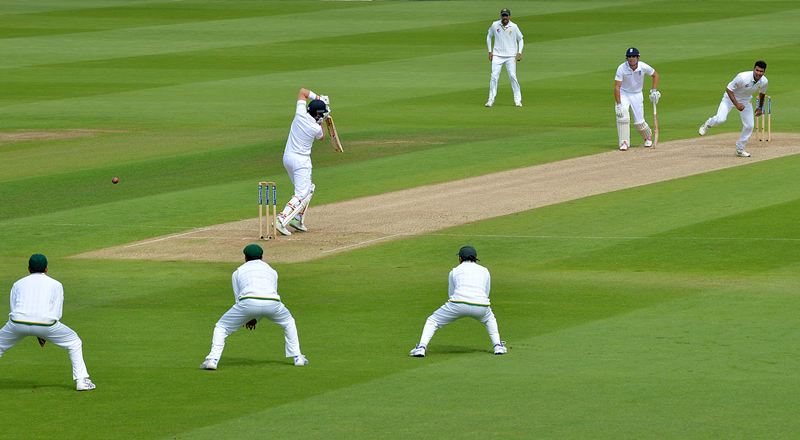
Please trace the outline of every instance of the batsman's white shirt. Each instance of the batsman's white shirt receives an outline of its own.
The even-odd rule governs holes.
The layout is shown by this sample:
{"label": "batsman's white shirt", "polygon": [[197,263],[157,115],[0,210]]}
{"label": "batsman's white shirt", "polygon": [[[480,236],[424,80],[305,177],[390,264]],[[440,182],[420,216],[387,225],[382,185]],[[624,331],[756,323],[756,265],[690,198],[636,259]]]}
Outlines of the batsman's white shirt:
{"label": "batsman's white shirt", "polygon": [[[738,102],[746,103],[750,101],[756,92],[763,93],[767,93],[768,81],[765,75],[760,78],[758,82],[754,81],[753,71],[746,71],[737,74],[731,82],[727,85],[727,89],[732,91]],[[724,98],[728,98],[726,93],[722,93]]]}
{"label": "batsman's white shirt", "polygon": [[236,302],[248,298],[266,298],[280,300],[280,297],[277,291],[278,279],[278,274],[274,269],[262,260],[251,260],[241,265],[232,275],[232,284],[234,296]]}
{"label": "batsman's white shirt", "polygon": [[464,303],[475,305],[489,306],[490,302],[489,298],[491,283],[489,270],[475,262],[465,261],[450,271],[449,278],[449,283],[448,294],[450,302]]}
{"label": "batsman's white shirt", "polygon": [[30,323],[51,324],[61,319],[63,310],[63,302],[64,296],[62,284],[44,273],[33,273],[19,280],[13,284],[10,297],[10,317],[13,321]]}
{"label": "batsman's white shirt", "polygon": [[[524,44],[523,35],[518,26],[510,20],[507,26],[503,26],[501,20],[496,20],[489,28],[487,36],[487,49],[495,56],[502,56],[513,57],[518,53],[522,53]],[[492,38],[494,35],[494,47],[492,44]]]}
{"label": "batsman's white shirt", "polygon": [[291,153],[310,156],[313,142],[316,139],[321,139],[323,136],[323,131],[321,125],[307,112],[307,105],[305,100],[298,100],[297,102],[295,115],[293,120],[291,126],[285,149],[285,153]]}
{"label": "batsman's white shirt", "polygon": [[619,66],[616,72],[615,81],[621,81],[621,85],[620,90],[627,93],[641,93],[643,88],[644,80],[644,76],[647,75],[652,76],[655,71],[651,66],[639,60],[636,70],[632,70],[626,61]]}

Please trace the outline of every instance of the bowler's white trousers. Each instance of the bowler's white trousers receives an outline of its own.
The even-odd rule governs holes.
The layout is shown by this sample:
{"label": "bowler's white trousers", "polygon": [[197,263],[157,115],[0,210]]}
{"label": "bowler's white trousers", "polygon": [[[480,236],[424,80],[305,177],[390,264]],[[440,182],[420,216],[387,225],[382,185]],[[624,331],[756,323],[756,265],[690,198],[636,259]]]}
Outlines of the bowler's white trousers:
{"label": "bowler's white trousers", "polygon": [[[736,143],[737,150],[744,150],[747,142],[752,134],[754,123],[754,111],[750,100],[744,102],[745,108],[739,112],[743,126],[739,139]],[[721,101],[716,115],[707,120],[706,125],[711,127],[723,124],[727,119],[729,112],[735,107],[730,99],[726,94]]]}
{"label": "bowler's white trousers", "polygon": [[448,301],[427,318],[419,344],[426,347],[436,331],[440,328],[460,318],[469,317],[477,320],[484,324],[486,328],[493,345],[501,344],[501,340],[496,319],[492,311],[490,306],[483,306],[461,303],[457,303]]}
{"label": "bowler's white trousers", "polygon": [[206,359],[220,360],[227,337],[241,328],[244,324],[252,319],[266,318],[284,328],[285,346],[285,357],[292,357],[301,355],[299,339],[294,318],[288,309],[279,300],[245,298],[240,300],[235,304],[219,319],[214,328],[211,349]]}
{"label": "bowler's white trousers", "polygon": [[491,72],[489,98],[487,99],[491,102],[494,102],[497,92],[497,87],[498,81],[502,67],[505,65],[511,84],[515,104],[516,103],[521,103],[522,101],[520,86],[516,76],[516,58],[513,56],[509,57],[501,56],[493,56],[491,63]]}
{"label": "bowler's white trousers", "polygon": [[67,326],[60,322],[48,326],[37,324],[26,324],[15,322],[9,320],[0,331],[0,357],[22,339],[28,336],[40,337],[68,351],[72,366],[72,372],[73,380],[88,378],[89,374],[85,365],[82,353],[82,342],[77,333]]}

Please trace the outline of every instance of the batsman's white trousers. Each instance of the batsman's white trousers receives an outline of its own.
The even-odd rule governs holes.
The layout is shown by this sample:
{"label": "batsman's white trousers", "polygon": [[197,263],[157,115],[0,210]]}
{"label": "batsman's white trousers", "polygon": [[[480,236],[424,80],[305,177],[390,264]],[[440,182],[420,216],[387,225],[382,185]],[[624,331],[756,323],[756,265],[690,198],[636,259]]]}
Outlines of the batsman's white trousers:
{"label": "batsman's white trousers", "polygon": [[502,67],[505,65],[511,84],[515,104],[516,103],[521,103],[522,100],[520,86],[516,76],[516,57],[511,57],[493,56],[491,63],[491,75],[490,82],[489,101],[494,102],[497,92],[498,81]]}
{"label": "batsman's white trousers", "polygon": [[89,374],[85,365],[82,353],[82,342],[77,333],[59,321],[50,326],[24,324],[13,322],[10,319],[0,331],[0,357],[22,339],[28,336],[40,337],[68,351],[72,366],[72,372],[73,380],[88,378]]}
{"label": "batsman's white trousers", "polygon": [[312,172],[312,166],[311,157],[294,153],[288,152],[283,155],[283,164],[292,182],[294,189],[294,195],[300,200],[304,200],[311,191],[312,182],[311,178]]}
{"label": "batsman's white trousers", "polygon": [[629,107],[632,111],[633,115],[633,124],[640,124],[645,122],[643,106],[643,96],[642,92],[632,93],[625,92],[621,90],[620,93],[620,102],[623,107],[623,111],[628,112]]}
{"label": "batsman's white trousers", "polygon": [[214,329],[211,349],[206,359],[212,359],[219,360],[222,354],[227,337],[241,328],[244,324],[252,319],[266,318],[283,328],[285,340],[285,357],[292,357],[301,355],[299,339],[294,318],[282,302],[276,300],[258,299],[241,299],[222,316],[216,324]]}
{"label": "batsman's white trousers", "polygon": [[426,347],[436,331],[437,330],[458,319],[467,317],[475,319],[484,324],[486,328],[493,345],[500,344],[501,340],[496,319],[492,311],[490,306],[482,306],[460,303],[456,303],[448,301],[427,318],[419,344]]}
{"label": "batsman's white trousers", "polygon": [[[750,99],[745,104],[745,109],[739,112],[743,127],[739,139],[736,143],[737,150],[744,150],[747,142],[752,134],[754,126],[754,112]],[[716,115],[707,120],[706,125],[711,127],[723,124],[727,119],[729,112],[735,107],[730,99],[726,94],[721,101]]]}

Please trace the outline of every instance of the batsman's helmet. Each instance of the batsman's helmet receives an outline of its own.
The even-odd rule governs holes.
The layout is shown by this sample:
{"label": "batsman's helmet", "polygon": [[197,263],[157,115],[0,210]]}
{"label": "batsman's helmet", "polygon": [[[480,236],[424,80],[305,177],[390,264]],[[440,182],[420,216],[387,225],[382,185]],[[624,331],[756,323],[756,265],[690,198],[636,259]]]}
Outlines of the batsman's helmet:
{"label": "batsman's helmet", "polygon": [[329,111],[327,105],[322,101],[318,99],[314,99],[308,104],[307,111],[315,120],[319,120],[327,115]]}
{"label": "batsman's helmet", "polygon": [[634,47],[631,47],[627,49],[626,54],[626,58],[639,56],[640,54],[638,49]]}

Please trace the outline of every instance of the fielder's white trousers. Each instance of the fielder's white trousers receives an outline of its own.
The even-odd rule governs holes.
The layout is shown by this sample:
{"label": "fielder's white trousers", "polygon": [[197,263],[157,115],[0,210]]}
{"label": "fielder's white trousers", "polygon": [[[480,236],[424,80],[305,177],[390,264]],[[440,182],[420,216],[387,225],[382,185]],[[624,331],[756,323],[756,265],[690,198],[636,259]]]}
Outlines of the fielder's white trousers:
{"label": "fielder's white trousers", "polygon": [[629,107],[633,114],[633,124],[640,124],[645,122],[643,106],[643,96],[642,92],[635,93],[631,93],[620,90],[620,101],[624,112],[629,112]]}
{"label": "fielder's white trousers", "polygon": [[312,164],[310,156],[288,152],[283,155],[283,163],[288,175],[292,182],[294,189],[294,195],[300,200],[304,200],[311,191],[312,182],[311,178],[312,172]]}
{"label": "fielder's white trousers", "polygon": [[252,319],[266,318],[276,324],[280,325],[284,329],[285,345],[285,357],[292,357],[301,355],[299,339],[294,318],[282,302],[273,300],[251,299],[242,299],[232,306],[219,320],[216,324],[213,333],[211,349],[206,359],[212,359],[219,360],[223,351],[227,337],[238,330],[246,323]]}
{"label": "fielder's white trousers", "polygon": [[[754,112],[750,99],[744,103],[745,109],[739,112],[743,127],[739,139],[736,143],[737,150],[744,150],[747,142],[752,134],[754,126]],[[723,124],[727,119],[729,112],[735,107],[729,97],[725,94],[721,101],[716,115],[707,120],[706,125],[711,127]]]}
{"label": "fielder's white trousers", "polygon": [[72,366],[72,372],[73,380],[88,378],[89,374],[85,365],[82,353],[82,342],[77,333],[67,326],[60,322],[57,322],[51,326],[32,325],[26,324],[16,323],[9,320],[0,331],[0,357],[22,339],[28,336],[41,337],[57,346],[65,349],[68,351]]}
{"label": "fielder's white trousers", "polygon": [[496,97],[498,81],[502,67],[505,65],[511,84],[515,103],[521,103],[522,101],[520,86],[516,76],[516,58],[513,56],[509,57],[497,56],[493,56],[491,63],[491,72],[489,98],[487,99],[491,102],[494,102]]}
{"label": "fielder's white trousers", "polygon": [[437,330],[458,319],[467,317],[475,319],[479,321],[485,325],[491,341],[493,345],[501,344],[501,340],[496,319],[492,311],[490,306],[479,306],[459,303],[447,302],[426,319],[419,345],[427,346],[430,341]]}

